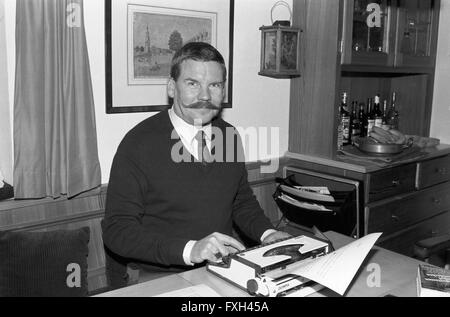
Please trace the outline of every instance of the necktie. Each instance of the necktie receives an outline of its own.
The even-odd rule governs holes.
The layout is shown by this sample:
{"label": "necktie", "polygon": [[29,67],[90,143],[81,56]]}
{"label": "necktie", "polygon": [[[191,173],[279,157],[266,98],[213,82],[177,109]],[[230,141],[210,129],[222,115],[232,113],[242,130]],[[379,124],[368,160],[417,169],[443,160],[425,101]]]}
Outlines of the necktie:
{"label": "necktie", "polygon": [[203,130],[201,130],[196,134],[195,139],[197,140],[198,144],[197,150],[198,156],[198,160],[201,161],[203,165],[207,165],[206,164],[211,162],[211,155],[207,146],[206,143],[205,135]]}

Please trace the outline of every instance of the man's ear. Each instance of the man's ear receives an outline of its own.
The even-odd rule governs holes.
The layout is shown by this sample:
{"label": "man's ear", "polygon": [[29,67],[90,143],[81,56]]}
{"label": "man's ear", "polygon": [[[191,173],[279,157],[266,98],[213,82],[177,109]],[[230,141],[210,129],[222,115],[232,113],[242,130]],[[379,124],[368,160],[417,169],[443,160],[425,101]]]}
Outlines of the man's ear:
{"label": "man's ear", "polygon": [[227,83],[225,80],[224,85],[224,87],[222,92],[223,96],[222,100],[223,99],[224,100],[226,96],[226,91]]}
{"label": "man's ear", "polygon": [[224,86],[222,90],[222,103],[225,99],[226,95],[226,80],[224,83]]}
{"label": "man's ear", "polygon": [[170,78],[167,85],[167,93],[170,98],[174,98],[175,94],[175,82],[173,78]]}

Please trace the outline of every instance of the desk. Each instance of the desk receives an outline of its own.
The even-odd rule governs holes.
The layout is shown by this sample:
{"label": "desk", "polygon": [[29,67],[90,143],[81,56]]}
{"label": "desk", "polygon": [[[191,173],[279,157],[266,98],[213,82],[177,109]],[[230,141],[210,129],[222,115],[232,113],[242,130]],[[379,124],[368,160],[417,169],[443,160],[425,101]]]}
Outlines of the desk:
{"label": "desk", "polygon": [[[346,292],[344,296],[351,297],[378,297],[390,294],[396,296],[408,297],[416,296],[416,286],[415,281],[418,264],[423,262],[375,246],[369,253]],[[236,287],[207,271],[205,267],[176,274],[135,285],[97,295],[103,297],[133,297],[152,296],[195,285],[204,284],[210,287],[223,297],[250,297],[248,293]],[[335,248],[339,248],[351,242],[353,239],[335,232],[329,231],[324,234],[332,241]],[[370,287],[367,282],[373,272],[373,265],[379,265],[381,277],[381,281],[379,287]],[[310,295],[315,297],[332,296],[340,296],[327,288],[317,293]]]}

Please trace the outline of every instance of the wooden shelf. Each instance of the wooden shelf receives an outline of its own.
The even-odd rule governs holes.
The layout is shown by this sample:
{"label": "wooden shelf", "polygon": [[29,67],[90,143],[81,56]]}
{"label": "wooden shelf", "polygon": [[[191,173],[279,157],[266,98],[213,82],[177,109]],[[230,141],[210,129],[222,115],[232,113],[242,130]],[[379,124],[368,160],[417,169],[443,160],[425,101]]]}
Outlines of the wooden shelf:
{"label": "wooden shelf", "polygon": [[347,75],[351,76],[352,74],[365,73],[369,73],[375,76],[380,77],[396,77],[412,75],[423,74],[434,74],[434,68],[426,67],[395,67],[381,66],[359,65],[341,65],[341,71],[343,76]]}

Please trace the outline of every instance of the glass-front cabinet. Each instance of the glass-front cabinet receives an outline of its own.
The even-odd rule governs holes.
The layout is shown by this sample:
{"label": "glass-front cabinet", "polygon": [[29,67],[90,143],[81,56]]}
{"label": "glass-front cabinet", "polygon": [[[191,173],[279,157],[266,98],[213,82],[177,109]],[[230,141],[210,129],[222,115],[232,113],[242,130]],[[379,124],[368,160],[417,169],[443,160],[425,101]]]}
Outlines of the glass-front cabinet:
{"label": "glass-front cabinet", "polygon": [[395,39],[394,20],[396,16],[393,9],[392,1],[388,0],[344,0],[343,38],[341,43],[342,59],[342,64],[354,64],[393,66],[394,60]]}
{"label": "glass-front cabinet", "polygon": [[432,66],[434,58],[435,50],[432,46],[435,41],[433,37],[437,36],[437,29],[438,7],[436,1],[430,0],[397,0],[397,51],[395,62],[395,66]]}
{"label": "glass-front cabinet", "polygon": [[343,65],[368,65],[405,67],[432,66],[435,49],[433,45],[436,41],[438,23],[439,1],[435,0],[343,0],[344,6],[343,29],[341,47],[341,61]]}

